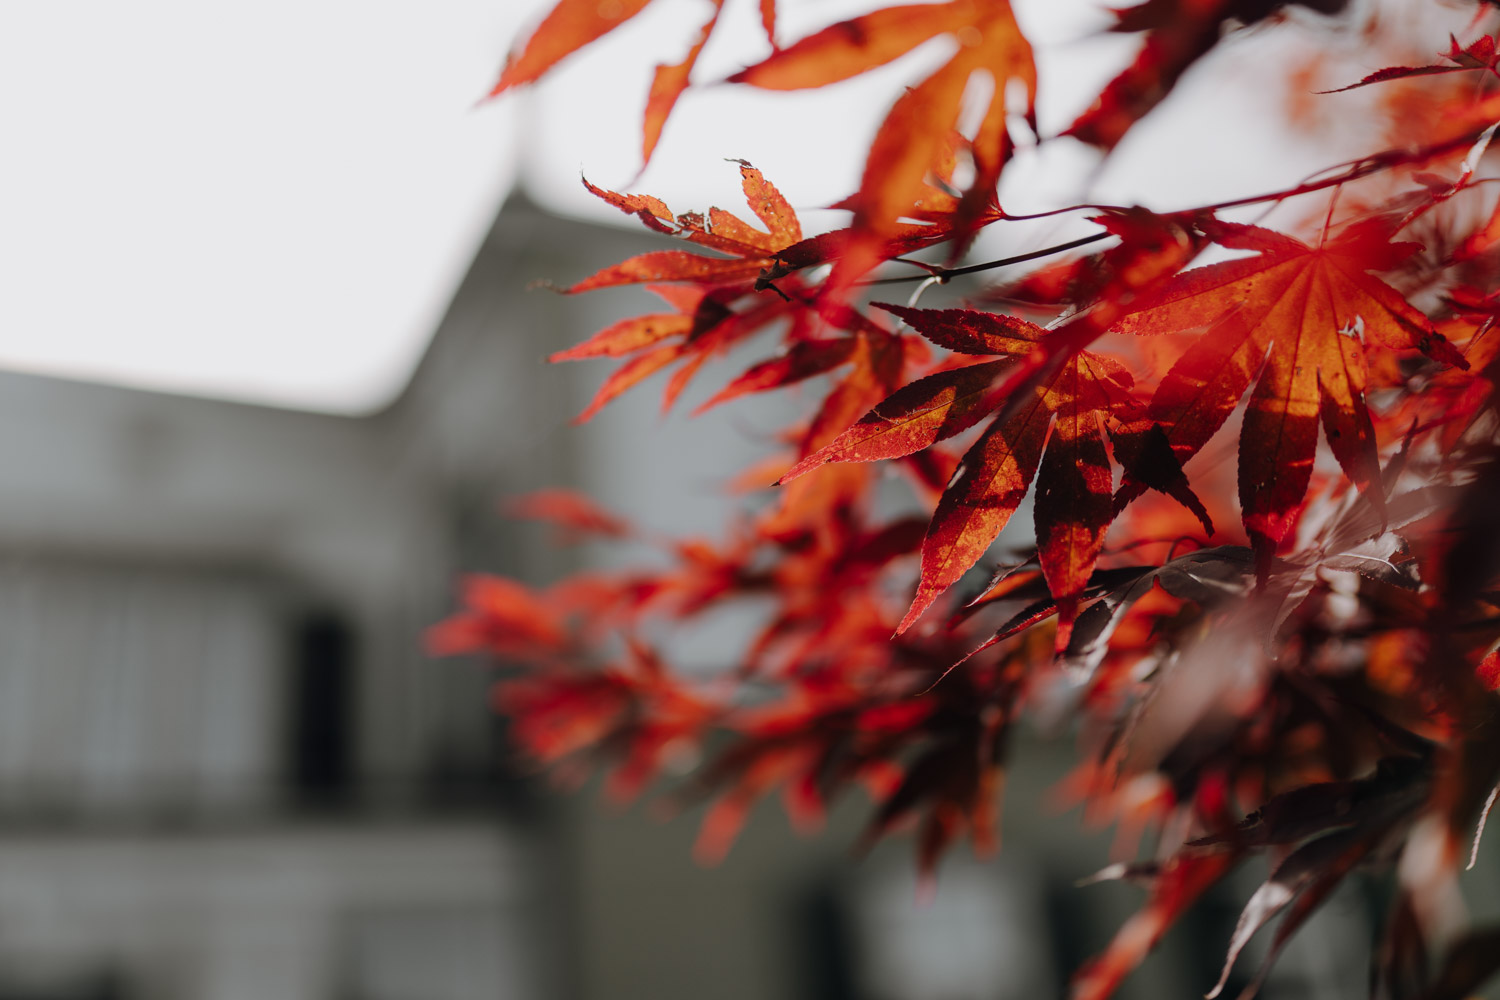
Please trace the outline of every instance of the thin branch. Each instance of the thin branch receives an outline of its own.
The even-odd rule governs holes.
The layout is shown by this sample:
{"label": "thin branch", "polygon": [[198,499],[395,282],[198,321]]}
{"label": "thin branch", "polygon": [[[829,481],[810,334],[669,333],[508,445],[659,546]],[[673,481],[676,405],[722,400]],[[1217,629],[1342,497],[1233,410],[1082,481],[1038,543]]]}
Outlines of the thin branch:
{"label": "thin branch", "polygon": [[1282,200],[1335,187],[1387,169],[1427,161],[1471,144],[1482,129],[1424,147],[1404,150],[1396,149],[1386,150],[1355,161],[1344,171],[1319,180],[1300,184],[1294,187],[1260,195],[1234,199],[1200,207],[1197,211],[1206,212]]}
{"label": "thin branch", "polygon": [[1337,186],[1333,190],[1319,239],[1319,248],[1323,247],[1326,242],[1327,237],[1338,200],[1343,186]]}
{"label": "thin branch", "polygon": [[955,268],[946,268],[941,276],[944,280],[951,277],[975,273],[1012,264],[1025,262],[1093,243],[1114,235],[1105,231],[1047,248],[999,260]]}
{"label": "thin branch", "polygon": [[868,280],[856,283],[860,287],[894,284],[935,279],[941,284],[955,277],[1025,262],[1066,251],[1105,239],[1113,235],[1107,232],[1100,232],[1064,243],[1006,258],[955,268],[935,268],[909,259],[902,262],[925,268],[926,273]]}
{"label": "thin branch", "polygon": [[1028,221],[1054,217],[1060,215],[1080,211],[1123,211],[1125,207],[1112,205],[1089,203],[1083,203],[1034,213],[1012,214],[1002,212],[998,221]]}
{"label": "thin branch", "polygon": [[908,257],[903,256],[891,258],[889,262],[906,264],[917,267],[925,271],[929,274],[936,274],[942,270],[941,266],[922,261]]}
{"label": "thin branch", "polygon": [[[1388,149],[1349,162],[1344,170],[1315,181],[1306,180],[1292,187],[1253,196],[1244,197],[1184,210],[1184,215],[1278,201],[1335,187],[1390,168],[1426,161],[1454,151],[1474,142],[1485,130],[1477,129],[1432,145],[1413,149]],[[1093,203],[1084,203],[1036,213],[1016,215],[1002,214],[1000,221],[1022,221],[1046,218],[1078,211],[1120,211],[1120,207]]]}
{"label": "thin branch", "polygon": [[[1284,200],[1341,186],[1350,182],[1391,168],[1425,162],[1471,144],[1486,130],[1477,129],[1428,146],[1412,149],[1389,149],[1349,162],[1345,169],[1318,180],[1302,182],[1292,187],[1257,195],[1228,200],[1171,214],[1191,215]],[[1028,253],[962,267],[939,267],[906,257],[892,259],[919,268],[924,273],[858,281],[853,287],[872,287],[936,279],[940,284],[956,277],[1029,261],[1056,254],[1105,239],[1113,234],[1102,232]],[[1017,221],[1043,218],[1082,210],[1119,211],[1117,207],[1090,203],[1070,206],[1028,215],[1003,215],[997,221]],[[761,287],[769,287],[786,297],[780,289],[765,280]]]}

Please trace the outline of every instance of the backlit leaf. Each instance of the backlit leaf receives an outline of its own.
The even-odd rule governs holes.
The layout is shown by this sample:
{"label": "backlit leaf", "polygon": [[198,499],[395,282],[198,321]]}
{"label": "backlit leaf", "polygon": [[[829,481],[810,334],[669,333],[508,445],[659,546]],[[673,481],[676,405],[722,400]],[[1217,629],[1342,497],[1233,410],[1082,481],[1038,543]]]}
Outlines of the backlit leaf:
{"label": "backlit leaf", "polygon": [[855,76],[890,62],[936,36],[958,30],[979,18],[983,0],[957,0],[937,5],[917,4],[885,8],[829,26],[775,52],[767,59],[729,77],[729,82],[744,83],[765,89],[792,90],[819,87]]}
{"label": "backlit leaf", "polygon": [[834,340],[804,341],[796,344],[784,355],[753,366],[700,406],[695,412],[700,413],[729,400],[745,394],[765,391],[795,383],[827,372],[849,360],[857,345],[856,338],[847,337]]}
{"label": "backlit leaf", "polygon": [[705,44],[716,25],[724,0],[713,0],[712,14],[682,61],[675,64],[663,64],[656,67],[648,95],[643,128],[642,166],[649,162],[658,142],[667,118],[689,83],[689,77]]}
{"label": "backlit leaf", "polygon": [[[1347,477],[1364,491],[1378,485],[1376,443],[1365,399],[1367,349],[1416,349],[1443,363],[1464,367],[1467,363],[1434,329],[1430,321],[1366,269],[1390,263],[1411,250],[1372,241],[1368,233],[1354,229],[1317,248],[1256,227],[1214,223],[1209,234],[1226,247],[1259,251],[1254,256],[1184,272],[1116,326],[1132,333],[1206,331],[1160,383],[1147,409],[1183,463],[1200,449],[1230,414],[1245,389],[1255,381],[1240,439],[1240,496],[1246,528],[1263,561],[1289,532],[1310,480],[1320,421]],[[1141,484],[1127,484],[1122,493],[1139,495]]]}
{"label": "backlit leaf", "polygon": [[762,27],[773,48],[778,48],[776,36],[776,23],[777,17],[776,0],[760,0],[760,12]]}
{"label": "backlit leaf", "polygon": [[1026,496],[1043,449],[1052,415],[1040,393],[1007,422],[993,424],[962,458],[958,475],[941,496],[923,545],[921,579],[913,603],[898,628],[898,633],[910,627],[940,594],[957,582],[984,554]]}
{"label": "backlit leaf", "polygon": [[903,457],[966,430],[991,413],[994,403],[993,386],[1006,362],[989,362],[932,374],[911,383],[888,397],[825,447],[802,460],[779,480],[786,484],[829,462],[862,462]]}
{"label": "backlit leaf", "polygon": [[580,48],[608,33],[643,10],[651,0],[560,0],[531,35],[520,51],[509,58],[491,92],[492,97],[510,88],[535,81],[560,60]]}

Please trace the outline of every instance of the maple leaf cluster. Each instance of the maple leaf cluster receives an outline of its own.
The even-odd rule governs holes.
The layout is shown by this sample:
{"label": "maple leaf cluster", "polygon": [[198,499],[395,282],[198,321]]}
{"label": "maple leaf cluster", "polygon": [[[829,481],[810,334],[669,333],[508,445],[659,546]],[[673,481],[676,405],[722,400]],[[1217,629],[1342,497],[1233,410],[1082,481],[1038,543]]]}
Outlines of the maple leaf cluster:
{"label": "maple leaf cluster", "polygon": [[[581,420],[659,371],[669,405],[714,357],[775,341],[699,409],[800,384],[813,404],[778,436],[785,451],[747,474],[770,498],[717,539],[659,539],[566,490],[524,497],[514,513],[551,521],[572,538],[629,539],[661,550],[650,568],[577,574],[543,589],[487,575],[465,580],[459,609],[429,635],[437,653],[488,652],[509,668],[494,694],[524,752],[567,775],[607,762],[609,794],[629,799],[667,775],[678,798],[710,799],[697,851],[704,861],[722,857],[755,801],[779,793],[794,823],[814,827],[835,794],[862,785],[877,802],[866,840],[914,825],[924,873],[959,836],[991,850],[1010,737],[1032,717],[1075,719],[1081,760],[1068,786],[1098,815],[1157,832],[1152,852],[1099,873],[1145,884],[1143,907],[1072,983],[1077,998],[1106,997],[1193,902],[1251,855],[1269,855],[1272,875],[1245,903],[1215,996],[1250,937],[1282,915],[1252,994],[1285,942],[1353,871],[1387,871],[1392,900],[1375,957],[1374,994],[1394,999],[1463,997],[1500,965],[1500,928],[1456,930],[1451,892],[1500,783],[1500,430],[1494,391],[1500,345],[1500,171],[1486,154],[1500,118],[1496,11],[1477,4],[1441,62],[1382,69],[1340,89],[1387,93],[1365,105],[1360,155],[1292,188],[1163,214],[1132,206],[1076,206],[1091,234],[996,261],[963,264],[979,233],[1019,221],[998,204],[997,184],[1018,143],[1084,142],[1107,154],[1229,33],[1275,19],[1337,15],[1342,2],[1154,0],[1118,13],[1114,30],[1141,35],[1140,53],[1061,136],[1038,137],[1034,55],[1006,0],[967,0],[885,7],[782,44],[775,0],[759,0],[769,56],[728,81],[777,91],[818,87],[860,75],[941,36],[951,57],[896,98],[873,139],[846,227],[808,236],[789,201],[751,164],[738,165],[749,212],[674,213],[655,196],[588,190],[686,249],[648,251],[574,283],[565,294],[643,283],[668,309],[615,323],[550,360],[617,359]],[[494,94],[525,85],[644,9],[650,0],[561,0],[507,61]],[[710,678],[673,670],[654,638],[731,604],[760,608],[759,631]],[[715,0],[680,63],[657,67],[647,100],[642,151],[648,160],[725,3]],[[962,300],[937,308],[880,294],[903,280],[964,287]],[[875,476],[889,466],[910,486],[905,513],[874,503]],[[993,84],[974,122],[960,113],[972,80]],[[1301,211],[1303,222],[1272,228],[1252,214],[1273,207]],[[1004,535],[1029,497],[1033,531]],[[1364,25],[1370,52],[1386,42],[1378,19]],[[986,287],[982,276],[1005,264],[1005,281]],[[1405,114],[1420,97],[1434,113]]]}

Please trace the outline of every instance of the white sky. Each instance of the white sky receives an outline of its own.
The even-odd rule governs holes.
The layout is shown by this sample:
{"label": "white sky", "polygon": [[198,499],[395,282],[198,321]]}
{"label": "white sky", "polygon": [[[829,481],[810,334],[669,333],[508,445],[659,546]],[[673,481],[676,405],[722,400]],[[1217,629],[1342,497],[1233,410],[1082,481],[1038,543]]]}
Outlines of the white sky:
{"label": "white sky", "polygon": [[[677,60],[702,19],[704,0],[660,0],[616,36],[578,55],[536,89],[480,105],[516,33],[539,17],[551,0],[277,1],[231,5],[165,0],[9,5],[0,24],[0,131],[6,153],[0,196],[0,367],[330,412],[365,413],[387,404],[403,387],[517,174],[536,198],[557,211],[631,224],[583,192],[579,173],[605,186],[629,187],[638,169],[640,116],[653,63]],[[633,189],[659,194],[678,210],[739,206],[738,175],[722,158],[748,158],[805,210],[827,204],[856,188],[863,148],[898,89],[942,58],[941,40],[857,81],[789,96],[723,85],[684,97],[648,170]],[[1189,104],[1128,140],[1105,173],[1092,175],[1097,155],[1067,141],[1015,162],[1004,189],[1012,211],[1063,204],[1081,196],[1181,205],[1291,182],[1321,163],[1316,150],[1280,156],[1252,86]],[[1040,48],[1043,132],[1058,132],[1133,52],[1136,39],[1090,33],[1104,20],[1087,0],[1016,0],[1020,18]],[[766,53],[751,0],[729,0],[718,40],[705,53],[700,77],[717,80]],[[870,0],[786,2],[782,33],[788,39],[878,5]],[[835,214],[809,211],[804,221],[825,229],[841,222]],[[1174,138],[1192,136],[1192,155]]]}
{"label": "white sky", "polygon": [[10,4],[0,22],[0,140],[6,150],[0,196],[0,366],[268,403],[354,413],[380,406],[402,387],[511,182],[514,106],[473,107],[493,81],[506,40],[515,33],[522,5],[504,0],[429,0],[421,4],[342,0],[270,0],[236,5],[183,0]]}

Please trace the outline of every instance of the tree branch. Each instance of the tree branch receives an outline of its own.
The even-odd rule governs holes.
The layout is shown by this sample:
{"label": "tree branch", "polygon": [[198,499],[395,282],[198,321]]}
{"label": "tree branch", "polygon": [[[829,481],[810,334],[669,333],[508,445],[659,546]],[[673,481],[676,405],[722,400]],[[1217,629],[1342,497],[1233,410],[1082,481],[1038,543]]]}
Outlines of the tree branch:
{"label": "tree branch", "polygon": [[1030,261],[1100,241],[1111,236],[1109,232],[1101,232],[1063,243],[1022,254],[996,260],[954,268],[935,267],[911,260],[900,261],[923,268],[923,273],[863,281],[856,283],[857,288],[928,280],[935,277],[941,284],[955,277]]}

